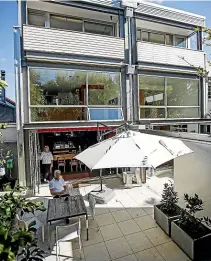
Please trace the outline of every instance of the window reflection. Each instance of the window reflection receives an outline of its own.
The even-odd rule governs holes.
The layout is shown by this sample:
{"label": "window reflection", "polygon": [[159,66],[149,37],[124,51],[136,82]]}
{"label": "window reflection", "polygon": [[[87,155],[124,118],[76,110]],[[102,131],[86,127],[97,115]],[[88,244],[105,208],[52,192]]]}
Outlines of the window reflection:
{"label": "window reflection", "polygon": [[121,104],[120,100],[120,93],[121,95],[120,86],[120,75],[115,73],[110,73],[104,72],[100,73],[92,72],[88,72],[88,104],[91,105],[115,105],[117,106]]}
{"label": "window reflection", "polygon": [[53,70],[55,69],[38,69],[30,68],[30,99],[31,105],[85,105],[85,94],[84,89],[86,85],[86,73],[81,71]]}
{"label": "window reflection", "polygon": [[186,46],[186,41],[185,37],[176,36],[175,39],[175,46],[183,48],[187,47]]}
{"label": "window reflection", "polygon": [[199,92],[199,81],[195,79],[187,79],[164,77],[139,75],[139,94],[140,116],[142,118],[198,118],[200,113]]}
{"label": "window reflection", "polygon": [[167,105],[170,106],[198,106],[199,104],[199,97],[198,84],[198,80],[185,79],[173,78],[167,78]]}
{"label": "window reflection", "polygon": [[87,118],[87,112],[86,108],[76,108],[72,107],[68,108],[33,108],[35,107],[31,108],[31,121],[34,122],[38,122],[53,121],[57,122],[64,121],[77,121],[86,120]]}
{"label": "window reflection", "polygon": [[164,105],[164,95],[165,97],[164,82],[165,81],[164,77],[144,76],[140,76],[139,81],[139,99],[140,105],[159,106]]}

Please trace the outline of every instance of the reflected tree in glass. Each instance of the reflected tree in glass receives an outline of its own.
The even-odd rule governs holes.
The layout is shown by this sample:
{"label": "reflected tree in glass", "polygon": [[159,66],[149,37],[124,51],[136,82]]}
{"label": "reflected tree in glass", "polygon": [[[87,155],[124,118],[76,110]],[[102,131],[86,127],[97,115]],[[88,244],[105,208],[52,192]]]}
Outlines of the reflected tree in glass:
{"label": "reflected tree in glass", "polygon": [[162,106],[164,105],[165,89],[165,82],[164,77],[146,76],[143,75],[142,77],[140,74],[139,79],[139,104],[143,106],[143,105],[150,106]]}
{"label": "reflected tree in glass", "polygon": [[91,105],[115,105],[117,106],[121,104],[121,98],[120,100],[121,94],[120,75],[119,73],[95,72],[88,72],[88,87],[89,85],[88,92],[88,104]]}
{"label": "reflected tree in glass", "polygon": [[198,106],[199,104],[199,95],[198,80],[187,79],[171,78],[167,78],[167,105],[170,106]]}

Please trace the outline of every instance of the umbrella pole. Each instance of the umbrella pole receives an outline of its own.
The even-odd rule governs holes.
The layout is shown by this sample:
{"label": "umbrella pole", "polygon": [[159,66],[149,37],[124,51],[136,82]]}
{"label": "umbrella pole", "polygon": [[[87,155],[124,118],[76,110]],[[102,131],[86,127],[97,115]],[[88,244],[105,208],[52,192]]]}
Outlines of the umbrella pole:
{"label": "umbrella pole", "polygon": [[100,169],[100,177],[101,187],[100,191],[104,190],[103,189],[102,178],[102,169]]}

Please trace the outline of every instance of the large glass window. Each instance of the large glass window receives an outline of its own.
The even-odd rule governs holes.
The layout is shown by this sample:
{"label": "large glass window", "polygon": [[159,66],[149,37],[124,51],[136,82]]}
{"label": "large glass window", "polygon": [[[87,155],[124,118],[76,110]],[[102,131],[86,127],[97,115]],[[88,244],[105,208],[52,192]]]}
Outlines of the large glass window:
{"label": "large glass window", "polygon": [[123,109],[117,108],[90,108],[89,111],[89,116],[90,120],[121,120],[123,119],[122,110]]}
{"label": "large glass window", "polygon": [[90,119],[91,120],[120,120],[122,116],[121,111],[121,96],[120,73],[85,71],[60,69],[38,68],[29,68],[30,86],[30,98],[31,120],[32,122],[41,121],[77,121]]}
{"label": "large glass window", "polygon": [[86,22],[85,20],[84,24],[84,28],[85,32],[96,34],[106,35],[109,36],[113,36],[114,34],[113,26],[111,25],[97,23],[91,22]]}
{"label": "large glass window", "polygon": [[41,108],[32,107],[31,110],[31,121],[34,122],[39,122],[52,121],[56,122],[67,121],[77,121],[86,120],[87,118],[87,112],[86,108],[76,108],[72,107],[68,108],[57,108],[55,107],[49,108],[43,107],[45,108],[39,107]]}
{"label": "large glass window", "polygon": [[98,72],[88,72],[88,98],[89,96],[88,103],[90,105],[110,105],[119,106],[121,103],[120,79],[120,74],[118,73]]}
{"label": "large glass window", "polygon": [[80,71],[74,71],[62,70],[50,69],[46,68],[46,69],[41,68],[37,69],[32,69],[31,67],[30,72],[30,99],[31,105],[84,105],[85,101],[85,91],[84,91],[86,84],[86,72]]}
{"label": "large glass window", "polygon": [[165,79],[166,78],[162,77],[145,76],[144,75],[139,77],[139,99],[140,105],[145,105],[145,106],[149,105],[154,106],[160,106],[164,105],[164,100],[165,94],[164,83]]}
{"label": "large glass window", "polygon": [[56,28],[68,30],[78,31],[82,31],[82,20],[78,19],[69,18],[65,17],[51,15],[50,20],[50,24],[52,28]]}
{"label": "large glass window", "polygon": [[167,105],[170,106],[198,106],[199,102],[199,98],[198,81],[189,79],[169,78],[167,76]]}
{"label": "large glass window", "polygon": [[200,114],[199,97],[199,81],[194,79],[185,79],[166,77],[139,75],[139,96],[140,114],[140,118],[198,118]]}

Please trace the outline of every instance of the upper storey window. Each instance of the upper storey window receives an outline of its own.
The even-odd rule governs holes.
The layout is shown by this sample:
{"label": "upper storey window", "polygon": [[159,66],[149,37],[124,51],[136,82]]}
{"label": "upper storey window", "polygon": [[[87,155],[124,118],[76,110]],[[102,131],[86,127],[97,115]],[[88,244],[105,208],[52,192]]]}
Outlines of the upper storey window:
{"label": "upper storey window", "polygon": [[74,19],[65,17],[57,16],[52,15],[50,19],[50,26],[53,28],[55,28],[69,30],[78,31],[82,31],[82,20],[78,19]]}
{"label": "upper storey window", "polygon": [[137,32],[137,40],[160,44],[172,46],[178,46],[176,47],[186,48],[186,41],[188,40],[185,38],[187,37],[170,34],[158,32],[153,32],[139,29]]}
{"label": "upper storey window", "polygon": [[69,30],[73,31],[84,32],[95,34],[105,35],[110,36],[115,36],[116,23],[114,21],[114,23],[103,21],[98,21],[81,18],[67,17],[60,15],[49,14],[49,13],[29,9],[28,14],[28,24],[38,26],[54,28],[65,30]]}
{"label": "upper storey window", "polygon": [[44,27],[45,25],[45,12],[33,10],[29,10],[28,15],[28,23],[31,25],[40,26]]}

